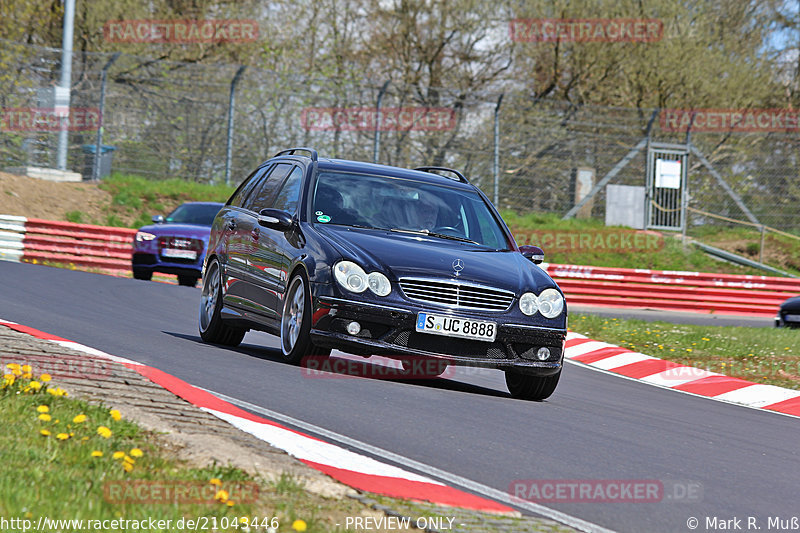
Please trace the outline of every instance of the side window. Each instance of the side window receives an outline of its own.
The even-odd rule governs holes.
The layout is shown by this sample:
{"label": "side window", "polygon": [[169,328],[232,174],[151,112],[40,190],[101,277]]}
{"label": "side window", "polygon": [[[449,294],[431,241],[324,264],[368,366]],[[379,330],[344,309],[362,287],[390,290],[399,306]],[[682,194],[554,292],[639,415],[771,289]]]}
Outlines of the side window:
{"label": "side window", "polygon": [[225,205],[229,205],[227,206],[241,207],[245,199],[254,186],[271,167],[268,165],[266,166],[257,168],[251,175],[243,181]]}
{"label": "side window", "polygon": [[289,173],[293,166],[292,164],[279,163],[275,165],[266,178],[260,180],[251,194],[247,197],[242,206],[245,209],[257,212],[267,207],[271,206],[278,188]]}
{"label": "side window", "polygon": [[273,208],[280,209],[292,214],[296,212],[299,202],[301,189],[303,182],[303,170],[299,167],[295,167],[289,176],[285,181],[274,202]]}

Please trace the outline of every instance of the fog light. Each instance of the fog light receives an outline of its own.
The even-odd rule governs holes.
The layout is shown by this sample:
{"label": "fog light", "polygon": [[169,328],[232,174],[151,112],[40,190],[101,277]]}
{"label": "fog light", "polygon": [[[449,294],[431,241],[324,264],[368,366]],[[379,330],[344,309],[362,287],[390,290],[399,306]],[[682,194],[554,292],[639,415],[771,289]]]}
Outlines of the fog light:
{"label": "fog light", "polygon": [[352,335],[357,335],[361,330],[361,326],[358,322],[354,321],[353,321],[349,323],[348,324],[346,328],[347,332]]}
{"label": "fog light", "polygon": [[541,347],[537,352],[537,357],[540,361],[544,361],[550,358],[550,350],[546,347]]}

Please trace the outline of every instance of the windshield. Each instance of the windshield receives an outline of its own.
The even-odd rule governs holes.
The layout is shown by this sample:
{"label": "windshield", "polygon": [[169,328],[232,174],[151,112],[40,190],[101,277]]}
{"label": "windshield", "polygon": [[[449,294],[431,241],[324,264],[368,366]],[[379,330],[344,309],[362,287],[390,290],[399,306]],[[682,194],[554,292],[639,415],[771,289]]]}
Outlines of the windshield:
{"label": "windshield", "polygon": [[400,231],[419,232],[443,238],[450,238],[497,249],[508,250],[508,244],[503,231],[481,196],[474,191],[400,178],[351,173],[321,172],[318,177],[314,197],[312,222],[324,224],[354,226]]}
{"label": "windshield", "polygon": [[169,223],[177,223],[198,225],[207,226],[211,226],[216,215],[223,206],[215,204],[183,204],[177,208],[166,217],[165,221]]}

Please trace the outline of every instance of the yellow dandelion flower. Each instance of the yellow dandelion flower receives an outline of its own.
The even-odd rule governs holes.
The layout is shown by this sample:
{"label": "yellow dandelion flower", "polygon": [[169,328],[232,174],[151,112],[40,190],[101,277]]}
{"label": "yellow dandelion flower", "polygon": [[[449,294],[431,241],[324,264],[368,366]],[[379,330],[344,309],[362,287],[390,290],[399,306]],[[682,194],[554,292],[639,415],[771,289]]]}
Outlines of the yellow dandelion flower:
{"label": "yellow dandelion flower", "polygon": [[45,405],[39,405],[37,408],[37,412],[42,413],[49,413],[50,409],[49,410],[49,406]]}
{"label": "yellow dandelion flower", "polygon": [[31,366],[26,364],[26,365],[21,366],[21,370],[25,373],[30,373],[32,372],[32,368]]}
{"label": "yellow dandelion flower", "polygon": [[131,464],[127,462],[123,462],[122,465],[123,469],[127,472],[131,472],[133,470],[134,466]]}
{"label": "yellow dandelion flower", "polygon": [[85,414],[80,414],[76,416],[75,416],[72,421],[73,423],[78,424],[85,422],[87,418]]}
{"label": "yellow dandelion flower", "polygon": [[33,377],[32,373],[28,372],[29,373],[23,373],[22,376],[23,379],[27,379],[29,380],[33,378]]}
{"label": "yellow dandelion flower", "polygon": [[89,440],[89,437],[87,436],[85,436],[81,438],[81,442],[85,442]]}
{"label": "yellow dandelion flower", "polygon": [[103,452],[98,450],[95,450],[91,452],[91,457],[93,457],[98,458],[103,456]]}
{"label": "yellow dandelion flower", "polygon": [[306,522],[300,519],[296,519],[292,524],[292,529],[299,532],[304,532],[307,530],[307,526]]}
{"label": "yellow dandelion flower", "polygon": [[143,456],[143,453],[141,449],[137,448],[134,448],[130,450],[129,455],[132,457],[139,458]]}
{"label": "yellow dandelion flower", "polygon": [[690,348],[686,348],[687,353],[688,352],[692,352],[693,350]]}
{"label": "yellow dandelion flower", "polygon": [[37,391],[41,389],[42,388],[42,384],[38,381],[34,381],[36,380],[29,382],[29,387],[35,391]]}
{"label": "yellow dandelion flower", "polygon": [[46,437],[51,435],[51,433],[50,431],[46,429],[42,429],[41,431],[40,429],[40,434]]}
{"label": "yellow dandelion flower", "polygon": [[222,483],[220,479],[216,478],[212,478],[209,482],[209,483],[218,487],[221,487]]}
{"label": "yellow dandelion flower", "polygon": [[99,426],[97,429],[97,434],[104,438],[110,438],[113,432],[107,427],[105,426]]}
{"label": "yellow dandelion flower", "polygon": [[220,490],[216,492],[214,499],[222,503],[226,502],[229,498],[229,493],[224,490]]}
{"label": "yellow dandelion flower", "polygon": [[38,419],[42,421],[47,422],[51,421],[51,415],[50,415],[46,413],[42,413],[38,415]]}
{"label": "yellow dandelion flower", "polygon": [[40,376],[40,381],[46,383],[50,382],[52,378],[51,375],[45,373]]}
{"label": "yellow dandelion flower", "polygon": [[135,464],[135,460],[131,457],[127,455],[126,454],[123,458],[123,461],[130,464]]}
{"label": "yellow dandelion flower", "polygon": [[117,451],[113,453],[112,458],[116,460],[122,459],[125,457],[125,453],[122,451]]}
{"label": "yellow dandelion flower", "polygon": [[228,500],[226,503],[227,506],[229,507],[233,507],[235,504],[235,502],[231,500]]}
{"label": "yellow dandelion flower", "polygon": [[118,421],[121,420],[121,412],[115,409],[113,409],[108,412],[114,421]]}
{"label": "yellow dandelion flower", "polygon": [[70,437],[71,436],[66,433],[58,433],[55,437],[59,440],[66,440],[70,438]]}
{"label": "yellow dandelion flower", "polygon": [[21,370],[21,366],[17,363],[10,363],[5,366],[8,368],[8,369],[13,371],[16,370]]}
{"label": "yellow dandelion flower", "polygon": [[12,369],[12,374],[17,377],[19,377],[23,375],[22,371],[18,369]]}

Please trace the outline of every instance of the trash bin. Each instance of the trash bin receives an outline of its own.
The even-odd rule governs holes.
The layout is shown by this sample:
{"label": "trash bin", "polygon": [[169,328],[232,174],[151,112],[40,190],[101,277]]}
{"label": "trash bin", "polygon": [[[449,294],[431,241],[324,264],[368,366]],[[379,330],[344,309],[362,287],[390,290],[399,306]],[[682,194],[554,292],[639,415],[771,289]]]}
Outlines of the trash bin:
{"label": "trash bin", "polygon": [[[102,145],[99,156],[99,180],[111,173],[113,153],[116,149],[116,146]],[[96,144],[86,144],[81,147],[85,155],[83,176],[85,180],[90,180],[94,178],[94,171]]]}

